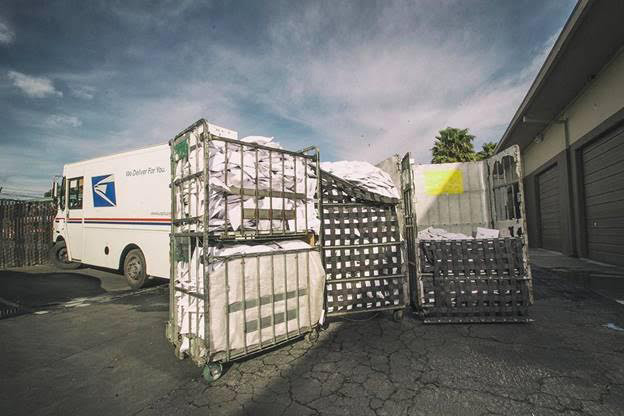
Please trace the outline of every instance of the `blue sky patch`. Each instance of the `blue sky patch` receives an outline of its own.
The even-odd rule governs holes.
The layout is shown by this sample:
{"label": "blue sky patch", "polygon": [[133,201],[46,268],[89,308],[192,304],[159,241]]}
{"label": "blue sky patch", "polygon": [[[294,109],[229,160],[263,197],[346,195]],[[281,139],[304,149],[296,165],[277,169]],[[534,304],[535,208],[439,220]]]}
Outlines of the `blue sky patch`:
{"label": "blue sky patch", "polygon": [[375,163],[396,153],[410,152],[419,163],[428,161],[436,132],[446,127],[470,128],[478,148],[484,141],[498,141],[573,8],[576,1],[401,1],[397,0],[307,1],[179,1],[169,0],[113,2],[103,0],[38,2],[31,0],[5,0],[0,6],[0,186],[42,193],[50,188],[51,177],[62,172],[63,164],[162,143],[199,118],[239,131],[239,135],[271,135],[287,149],[300,149],[312,145],[320,146],[322,160],[363,160]]}

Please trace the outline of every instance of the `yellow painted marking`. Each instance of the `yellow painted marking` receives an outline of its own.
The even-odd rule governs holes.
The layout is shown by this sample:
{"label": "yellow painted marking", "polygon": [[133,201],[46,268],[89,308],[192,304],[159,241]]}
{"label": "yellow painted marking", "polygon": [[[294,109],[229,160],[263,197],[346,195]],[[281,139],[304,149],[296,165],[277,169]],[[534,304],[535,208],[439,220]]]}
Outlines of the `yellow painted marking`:
{"label": "yellow painted marking", "polygon": [[434,196],[444,194],[461,194],[464,192],[463,187],[463,176],[461,170],[446,170],[442,171],[434,171],[424,172],[425,188],[426,195]]}

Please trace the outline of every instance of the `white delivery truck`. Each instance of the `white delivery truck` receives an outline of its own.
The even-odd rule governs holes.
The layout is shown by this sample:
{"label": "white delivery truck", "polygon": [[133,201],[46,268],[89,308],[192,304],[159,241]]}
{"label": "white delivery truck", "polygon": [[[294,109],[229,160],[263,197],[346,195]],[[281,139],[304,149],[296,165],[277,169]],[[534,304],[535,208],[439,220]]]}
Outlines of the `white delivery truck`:
{"label": "white delivery truck", "polygon": [[[57,206],[57,214],[54,221],[53,240],[50,256],[52,263],[58,267],[66,269],[76,268],[83,264],[118,270],[123,272],[130,286],[135,289],[143,287],[152,277],[169,278],[169,235],[171,223],[170,150],[168,143],[140,149],[65,165],[62,177],[55,178],[53,190]],[[237,132],[209,124],[213,134],[232,139],[238,139]]]}
{"label": "white delivery truck", "polygon": [[168,144],[113,155],[65,165],[62,178],[56,188],[58,210],[54,222],[54,245],[51,252],[51,261],[60,268],[75,268],[82,264],[122,270],[132,288],[142,287],[147,281],[148,276],[169,277],[169,242],[171,199],[169,187],[170,177],[170,152]]}

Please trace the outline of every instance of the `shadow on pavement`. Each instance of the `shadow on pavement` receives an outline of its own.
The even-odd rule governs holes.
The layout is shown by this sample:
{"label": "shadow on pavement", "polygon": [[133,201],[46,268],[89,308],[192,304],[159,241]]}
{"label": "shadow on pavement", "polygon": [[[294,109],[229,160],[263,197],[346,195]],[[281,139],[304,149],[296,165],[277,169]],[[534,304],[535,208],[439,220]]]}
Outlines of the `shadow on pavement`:
{"label": "shadow on pavement", "polygon": [[47,273],[32,273],[6,270],[0,272],[0,298],[4,299],[28,308],[35,308],[69,301],[76,298],[96,296],[107,292],[101,286],[101,280],[95,277],[80,273],[55,272]]}
{"label": "shadow on pavement", "polygon": [[[168,279],[153,278],[149,283],[145,289],[137,291],[130,290],[123,295],[113,301],[112,303],[126,305],[132,307],[137,312],[164,312],[168,313],[169,309],[169,300],[168,296],[169,292]],[[143,290],[156,290],[153,293],[159,294],[156,297],[152,296],[153,297],[139,296],[143,293]]]}
{"label": "shadow on pavement", "polygon": [[546,414],[552,409],[563,413],[568,402],[587,410],[587,414],[607,414],[621,408],[622,388],[613,384],[622,374],[620,335],[603,327],[605,322],[619,322],[623,312],[617,306],[555,274],[536,268],[536,301],[531,314],[537,320],[531,324],[451,325],[423,325],[418,318],[408,314],[402,323],[396,323],[385,313],[360,322],[338,322],[322,333],[317,343],[295,342],[245,360],[234,361],[222,378],[211,384],[190,383],[176,392],[175,398],[154,403],[141,414],[166,414],[190,408],[200,413],[220,415],[373,415],[444,414],[480,415],[503,408],[503,414]]}
{"label": "shadow on pavement", "polygon": [[537,300],[541,296],[545,298],[560,297],[572,300],[584,300],[594,297],[604,297],[613,300],[619,300],[624,299],[624,275],[617,273],[607,273],[598,271],[584,270],[578,270],[563,268],[545,268],[533,265],[533,270],[539,273],[541,278],[540,285],[536,287],[535,294]]}

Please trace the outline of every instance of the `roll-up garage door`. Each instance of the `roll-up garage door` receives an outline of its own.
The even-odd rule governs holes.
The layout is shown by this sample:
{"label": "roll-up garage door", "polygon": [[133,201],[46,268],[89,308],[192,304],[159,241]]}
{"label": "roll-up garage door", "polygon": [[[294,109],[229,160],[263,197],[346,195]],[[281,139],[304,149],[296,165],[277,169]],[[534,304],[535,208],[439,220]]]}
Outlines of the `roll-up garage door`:
{"label": "roll-up garage door", "polygon": [[561,251],[561,223],[560,200],[559,171],[558,165],[555,165],[543,173],[538,176],[539,201],[540,219],[540,225],[542,248],[558,251]]}
{"label": "roll-up garage door", "polygon": [[586,238],[587,244],[587,256],[592,259],[608,263],[624,265],[624,126],[621,126],[612,133],[585,147],[582,151]]}

